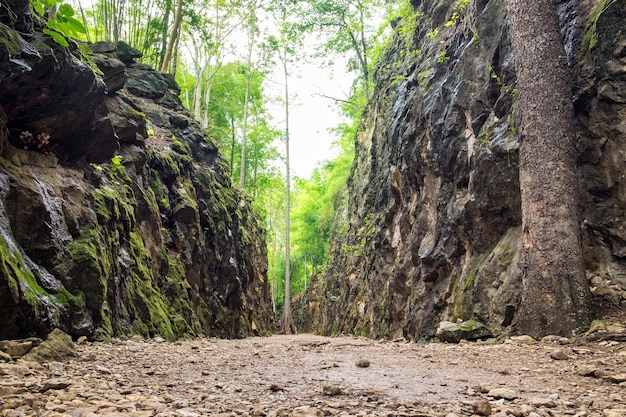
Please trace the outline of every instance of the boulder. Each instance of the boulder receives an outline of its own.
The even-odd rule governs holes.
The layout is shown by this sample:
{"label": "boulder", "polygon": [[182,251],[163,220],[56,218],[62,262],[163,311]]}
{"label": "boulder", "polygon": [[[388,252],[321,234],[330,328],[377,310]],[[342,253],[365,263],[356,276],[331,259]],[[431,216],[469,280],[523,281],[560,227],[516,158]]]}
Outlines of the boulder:
{"label": "boulder", "polygon": [[454,343],[458,343],[462,340],[474,340],[494,337],[492,331],[483,324],[476,321],[471,320],[460,323],[441,322],[437,331],[436,335],[439,340],[443,342]]}
{"label": "boulder", "polygon": [[71,337],[59,329],[54,329],[42,343],[35,347],[28,353],[22,357],[23,360],[37,362],[63,361],[71,358],[77,355],[74,344]]}

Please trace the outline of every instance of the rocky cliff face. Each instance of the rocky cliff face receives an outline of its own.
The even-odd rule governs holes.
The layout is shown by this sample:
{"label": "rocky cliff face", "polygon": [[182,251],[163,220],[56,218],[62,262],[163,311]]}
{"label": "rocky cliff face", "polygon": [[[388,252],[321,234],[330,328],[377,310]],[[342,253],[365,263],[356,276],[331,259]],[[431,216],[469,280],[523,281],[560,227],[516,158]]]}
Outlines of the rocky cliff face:
{"label": "rocky cliff face", "polygon": [[[364,132],[357,138],[357,160],[345,195],[340,200],[329,272],[315,283],[300,313],[300,326],[324,333],[354,333],[377,337],[432,338],[440,321],[475,318],[498,331],[511,329],[520,297],[520,273],[521,217],[518,172],[518,147],[515,72],[507,25],[506,0],[413,0],[414,14],[395,25],[395,36],[376,72],[375,98],[366,116]],[[624,308],[626,281],[626,205],[624,172],[626,167],[626,34],[619,26],[626,16],[626,1],[600,1],[570,0],[557,2],[574,82],[573,86],[579,129],[580,170],[582,181],[580,193],[585,260],[594,292],[612,294],[608,299],[618,308]]]}
{"label": "rocky cliff face", "polygon": [[0,277],[0,339],[46,334],[56,326],[75,336],[104,337],[134,333],[169,338],[200,334],[228,337],[265,333],[272,327],[264,236],[247,197],[232,186],[225,165],[215,145],[181,106],[178,88],[172,78],[135,63],[137,52],[123,44],[93,44],[92,62],[88,64],[77,47],[63,48],[41,34],[27,12],[28,1],[17,1],[12,10],[1,9],[0,76]]}

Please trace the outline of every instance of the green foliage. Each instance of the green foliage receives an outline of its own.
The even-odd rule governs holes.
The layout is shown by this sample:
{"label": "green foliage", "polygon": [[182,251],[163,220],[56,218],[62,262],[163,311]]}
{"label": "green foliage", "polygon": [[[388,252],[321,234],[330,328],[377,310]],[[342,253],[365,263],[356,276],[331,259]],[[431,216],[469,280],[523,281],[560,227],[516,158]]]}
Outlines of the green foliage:
{"label": "green foliage", "polygon": [[581,45],[581,49],[580,53],[581,55],[591,50],[596,46],[597,42],[597,23],[601,15],[611,6],[616,3],[616,0],[602,0],[600,4],[599,4],[595,13],[591,14],[586,26],[586,31],[585,35],[582,40]]}
{"label": "green foliage", "polygon": [[31,0],[31,4],[34,10],[41,16],[46,16],[47,12],[46,26],[43,30],[44,33],[52,37],[58,43],[63,46],[68,46],[67,38],[79,38],[86,33],[85,25],[74,17],[75,12],[72,6],[66,3],[62,3],[63,0]]}
{"label": "green foliage", "polygon": [[119,155],[115,155],[111,160],[111,171],[114,175],[119,176],[125,173],[125,168],[123,164],[122,163],[122,157]]}
{"label": "green foliage", "polygon": [[462,17],[463,12],[465,11],[468,5],[469,0],[457,0],[455,4],[454,10],[450,19],[445,23],[444,27],[452,27],[456,26],[459,21]]}
{"label": "green foliage", "polygon": [[514,98],[517,96],[518,92],[517,88],[505,84],[498,75],[495,71],[492,66],[489,66],[488,68],[491,78],[500,86],[501,92],[507,94],[511,94]]}

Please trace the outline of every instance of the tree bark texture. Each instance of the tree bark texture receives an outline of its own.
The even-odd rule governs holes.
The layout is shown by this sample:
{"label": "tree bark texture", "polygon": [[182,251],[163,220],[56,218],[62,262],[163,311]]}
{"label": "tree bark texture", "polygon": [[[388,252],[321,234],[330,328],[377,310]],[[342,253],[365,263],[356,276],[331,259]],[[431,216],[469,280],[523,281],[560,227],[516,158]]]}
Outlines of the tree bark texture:
{"label": "tree bark texture", "polygon": [[523,292],[520,306],[516,315],[517,330],[536,338],[551,334],[568,336],[587,327],[590,320],[590,295],[583,262],[579,222],[578,173],[576,162],[574,110],[566,56],[559,28],[558,18],[553,0],[508,0],[509,22],[517,75],[521,115],[520,178],[523,226],[523,266],[522,270]]}
{"label": "tree bark texture", "polygon": [[177,0],[177,5],[174,23],[168,45],[165,54],[160,72],[165,73],[169,72],[170,63],[172,59],[177,41],[180,35],[180,29],[182,22],[183,0]]}

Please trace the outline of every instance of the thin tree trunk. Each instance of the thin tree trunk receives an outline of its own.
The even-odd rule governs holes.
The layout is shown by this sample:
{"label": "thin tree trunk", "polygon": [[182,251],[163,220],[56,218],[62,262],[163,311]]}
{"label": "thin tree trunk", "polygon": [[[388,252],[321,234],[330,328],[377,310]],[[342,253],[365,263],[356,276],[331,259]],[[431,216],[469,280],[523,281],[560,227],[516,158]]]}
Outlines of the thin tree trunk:
{"label": "thin tree trunk", "polygon": [[204,82],[205,64],[201,65],[199,61],[201,55],[198,47],[194,45],[195,53],[194,67],[196,79],[196,83],[194,89],[194,97],[193,108],[194,116],[198,122],[202,120],[201,106],[202,100],[202,86]]}
{"label": "thin tree trunk", "polygon": [[182,22],[182,18],[183,0],[177,0],[177,5],[173,28],[168,44],[161,68],[160,73],[167,73],[169,69],[170,63],[172,60],[172,56],[174,52],[174,47],[177,42],[179,35]]}
{"label": "thin tree trunk", "polygon": [[234,161],[235,149],[236,139],[235,124],[234,119],[235,118],[231,117],[231,132],[232,136],[231,141],[230,164],[230,175],[232,179],[234,172]]}
{"label": "thin tree trunk", "polygon": [[[84,9],[81,4],[80,0],[78,2],[78,4],[82,20],[82,22],[85,28],[87,28],[89,27],[87,21]],[[89,30],[87,30],[86,33],[86,39],[88,43],[91,43],[91,40]]]}
{"label": "thin tree trunk", "polygon": [[360,2],[358,4],[359,10],[360,38],[362,58],[361,58],[363,69],[364,86],[366,98],[369,102],[370,94],[369,65],[367,55],[368,50],[367,45],[365,34],[365,28],[364,5]]}
{"label": "thin tree trunk", "polygon": [[286,209],[285,207],[286,223],[285,242],[286,246],[285,251],[285,286],[284,305],[282,317],[282,321],[283,331],[287,334],[296,334],[297,330],[293,319],[291,307],[291,280],[290,225],[290,161],[289,144],[290,140],[289,129],[289,96],[288,77],[287,48],[283,46],[283,55],[282,59],[285,81],[285,148],[286,168],[285,172],[286,192]]}
{"label": "thin tree trunk", "polygon": [[162,23],[161,44],[161,49],[159,53],[159,59],[160,59],[158,67],[162,67],[164,62],[168,43],[168,31],[170,15],[172,7],[172,0],[165,0],[165,12]]}
{"label": "thin tree trunk", "polygon": [[254,147],[253,176],[252,190],[253,196],[253,200],[257,200],[256,199],[258,195],[257,183],[258,173],[259,157],[258,153],[259,149],[258,143],[253,143]]}
{"label": "thin tree trunk", "polygon": [[245,188],[246,166],[246,156],[247,134],[247,125],[249,109],[249,101],[251,77],[251,67],[252,53],[254,45],[254,27],[250,27],[248,37],[248,48],[247,65],[246,84],[244,102],[244,109],[242,125],[242,141],[241,148],[240,171],[240,185]]}
{"label": "thin tree trunk", "polygon": [[519,92],[519,102],[521,113],[520,181],[522,196],[523,237],[522,299],[516,317],[518,331],[536,338],[551,334],[568,336],[587,327],[590,321],[590,295],[583,262],[578,211],[578,188],[575,143],[575,127],[571,85],[554,0],[508,0],[512,44],[515,55]]}

